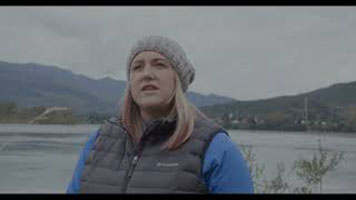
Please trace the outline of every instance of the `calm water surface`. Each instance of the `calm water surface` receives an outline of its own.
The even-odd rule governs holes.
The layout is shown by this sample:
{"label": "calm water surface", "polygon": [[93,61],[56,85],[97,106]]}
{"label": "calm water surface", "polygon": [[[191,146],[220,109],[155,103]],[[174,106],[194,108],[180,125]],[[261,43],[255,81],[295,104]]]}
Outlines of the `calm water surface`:
{"label": "calm water surface", "polygon": [[[0,193],[64,193],[70,180],[82,146],[87,139],[90,133],[96,131],[100,125],[36,125],[14,124],[0,124]],[[328,193],[356,193],[356,135],[348,134],[316,134],[292,132],[254,131],[228,130],[232,139],[238,146],[241,144],[251,146],[260,165],[265,165],[265,176],[267,179],[276,176],[276,166],[278,162],[282,161],[286,166],[287,171],[295,160],[302,158],[311,158],[318,148],[318,139],[330,150],[343,151],[345,159],[330,173],[325,178],[323,188],[323,192]],[[288,182],[296,186],[300,186],[300,181],[295,175],[295,173],[290,173],[286,178]]]}

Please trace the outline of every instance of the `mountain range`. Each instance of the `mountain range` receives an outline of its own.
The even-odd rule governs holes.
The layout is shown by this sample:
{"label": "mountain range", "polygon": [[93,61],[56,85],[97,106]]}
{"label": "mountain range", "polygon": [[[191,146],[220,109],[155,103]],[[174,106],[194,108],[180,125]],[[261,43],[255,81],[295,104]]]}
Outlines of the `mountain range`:
{"label": "mountain range", "polygon": [[[113,114],[117,108],[117,104],[123,95],[126,85],[126,81],[116,80],[108,77],[97,80],[80,74],[75,74],[68,70],[53,66],[49,66],[33,63],[22,64],[0,61],[0,102],[15,102],[17,106],[22,107],[45,106],[62,106],[71,107],[74,112],[84,114],[92,113],[107,114]],[[222,104],[235,101],[235,99],[223,96],[213,94],[207,95],[200,94],[196,92],[188,91],[186,96],[192,103],[198,107]]]}
{"label": "mountain range", "polygon": [[[108,77],[96,80],[80,74],[75,74],[68,70],[53,66],[46,66],[33,63],[23,64],[4,62],[0,61],[0,102],[15,102],[17,106],[22,107],[45,106],[64,106],[71,107],[74,112],[85,114],[91,113],[106,114],[112,114],[116,112],[118,102],[121,98],[126,86],[126,81],[116,80]],[[266,99],[246,101],[241,101],[228,97],[213,94],[205,95],[190,91],[187,92],[187,98],[195,105],[200,108],[212,118],[217,118],[223,115],[230,114],[242,116],[261,116],[278,112],[295,116],[292,118],[299,118],[304,116],[305,108],[307,105],[311,118],[317,115],[326,118],[335,117],[336,114],[345,113],[349,107],[356,107],[356,81],[345,83],[337,83],[327,87],[296,95],[283,96]]]}

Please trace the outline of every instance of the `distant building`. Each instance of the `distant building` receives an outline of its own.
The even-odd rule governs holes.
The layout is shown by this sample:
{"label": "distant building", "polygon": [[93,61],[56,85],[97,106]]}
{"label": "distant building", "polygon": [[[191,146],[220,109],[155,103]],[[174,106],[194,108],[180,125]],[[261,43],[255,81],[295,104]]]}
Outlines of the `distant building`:
{"label": "distant building", "polygon": [[33,124],[41,120],[47,119],[48,118],[47,116],[52,113],[54,112],[71,111],[71,108],[67,107],[47,107],[46,110],[29,122],[29,124]]}

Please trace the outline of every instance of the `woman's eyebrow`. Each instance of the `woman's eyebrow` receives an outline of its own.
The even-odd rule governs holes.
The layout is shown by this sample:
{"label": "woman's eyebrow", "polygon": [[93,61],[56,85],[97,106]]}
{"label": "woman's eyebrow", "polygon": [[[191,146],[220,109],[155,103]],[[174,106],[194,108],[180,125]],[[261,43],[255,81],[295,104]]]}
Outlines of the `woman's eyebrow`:
{"label": "woman's eyebrow", "polygon": [[152,60],[153,62],[160,61],[167,62],[167,60],[165,59],[160,58],[156,58]]}
{"label": "woman's eyebrow", "polygon": [[133,63],[133,64],[138,63],[143,63],[143,60],[141,59],[137,59],[139,60],[135,60]]}

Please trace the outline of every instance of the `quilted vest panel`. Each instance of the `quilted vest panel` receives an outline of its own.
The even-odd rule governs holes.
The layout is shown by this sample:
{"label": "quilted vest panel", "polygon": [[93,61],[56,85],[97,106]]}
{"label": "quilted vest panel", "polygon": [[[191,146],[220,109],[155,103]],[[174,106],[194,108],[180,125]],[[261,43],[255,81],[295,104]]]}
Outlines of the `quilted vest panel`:
{"label": "quilted vest panel", "polygon": [[[116,120],[110,120],[101,126],[98,136],[93,147],[90,152],[84,168],[80,183],[80,192],[85,193],[206,193],[207,189],[201,179],[202,173],[202,167],[205,153],[213,137],[219,132],[227,132],[214,122],[206,120],[196,120],[191,138],[180,147],[175,150],[161,150],[161,146],[170,136],[173,132],[175,127],[175,122],[159,123],[148,128],[146,137],[142,139],[142,142],[135,146],[125,128]],[[139,156],[134,165],[132,164],[135,156],[139,154]]]}

